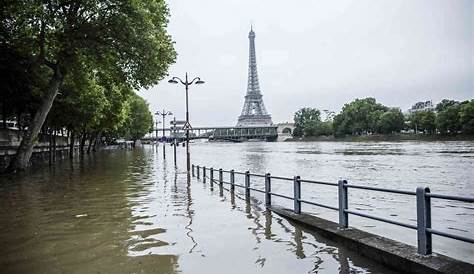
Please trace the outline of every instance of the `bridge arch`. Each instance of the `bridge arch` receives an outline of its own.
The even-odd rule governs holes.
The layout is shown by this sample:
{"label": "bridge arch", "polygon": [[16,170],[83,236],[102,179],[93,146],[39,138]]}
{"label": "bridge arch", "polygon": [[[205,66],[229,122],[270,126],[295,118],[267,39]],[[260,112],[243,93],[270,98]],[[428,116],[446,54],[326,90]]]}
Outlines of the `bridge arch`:
{"label": "bridge arch", "polygon": [[284,129],[283,127],[282,133],[285,134],[292,134],[292,129],[289,127],[285,127]]}

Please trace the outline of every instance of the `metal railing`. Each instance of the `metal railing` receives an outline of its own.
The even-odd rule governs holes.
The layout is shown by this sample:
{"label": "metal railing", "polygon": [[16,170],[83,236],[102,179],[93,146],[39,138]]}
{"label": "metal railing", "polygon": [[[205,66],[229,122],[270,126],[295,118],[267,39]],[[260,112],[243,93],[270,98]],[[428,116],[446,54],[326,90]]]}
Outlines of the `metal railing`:
{"label": "metal railing", "polygon": [[[474,203],[474,197],[467,197],[437,194],[431,193],[429,187],[417,187],[415,191],[409,191],[350,184],[345,180],[340,180],[336,183],[324,182],[300,179],[300,176],[289,177],[273,176],[269,173],[263,174],[253,174],[248,171],[244,172],[240,172],[232,170],[227,170],[202,167],[192,164],[192,175],[194,178],[197,173],[197,179],[201,178],[200,170],[203,173],[202,177],[204,184],[208,178],[212,188],[214,183],[218,183],[221,188],[225,184],[230,185],[230,191],[234,191],[235,187],[244,188],[246,199],[249,199],[251,190],[265,194],[265,204],[268,208],[272,203],[272,196],[293,200],[293,211],[297,214],[301,214],[301,207],[303,203],[328,209],[338,211],[339,215],[339,227],[343,229],[348,228],[350,214],[407,228],[417,230],[417,249],[419,254],[424,255],[432,254],[432,234],[469,243],[474,243],[474,239],[433,229],[431,225],[431,198],[456,201],[470,203]],[[391,193],[416,197],[416,225],[376,216],[363,213],[350,209],[348,205],[349,188],[360,189],[387,193]],[[301,196],[301,184],[304,183],[322,185],[337,187],[338,191],[338,207],[328,205],[302,199]],[[278,193],[272,192],[271,185],[272,179],[284,180],[293,182],[293,197]],[[265,178],[265,190],[251,188],[251,176],[256,177]],[[245,181],[244,185],[235,183],[235,174],[244,175]],[[223,176],[224,172],[229,174],[229,182],[224,181]],[[218,180],[214,179],[214,172],[218,171]],[[206,175],[209,170],[209,176]]]}

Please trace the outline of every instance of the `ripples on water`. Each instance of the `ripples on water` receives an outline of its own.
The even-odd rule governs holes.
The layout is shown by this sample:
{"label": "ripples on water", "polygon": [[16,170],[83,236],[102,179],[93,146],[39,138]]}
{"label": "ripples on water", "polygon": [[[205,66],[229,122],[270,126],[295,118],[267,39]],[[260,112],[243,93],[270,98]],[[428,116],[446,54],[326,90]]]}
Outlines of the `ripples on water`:
{"label": "ripples on water", "polygon": [[[182,170],[173,168],[171,159],[164,162],[160,154],[149,147],[132,151],[107,151],[72,162],[62,161],[52,168],[37,168],[24,176],[0,177],[0,273],[242,273],[354,273],[387,272],[388,270],[343,248],[338,248],[329,240],[322,238],[267,211],[259,200],[253,198],[252,203],[246,203],[240,194],[232,195],[227,191],[194,180],[188,183]],[[255,153],[250,155],[240,154],[246,159],[262,159],[257,146]],[[194,155],[199,153],[200,145],[195,145]],[[184,167],[184,163],[180,160],[180,166]]]}
{"label": "ripples on water", "polygon": [[[237,144],[201,143],[195,144],[193,162],[197,164],[224,168],[263,174],[270,171],[273,175],[292,177],[298,175],[305,179],[336,183],[340,179],[347,179],[350,183],[371,186],[415,191],[417,186],[429,186],[434,193],[449,194],[474,197],[474,142],[310,142],[308,143],[245,143]],[[416,225],[415,197],[354,189],[349,189],[349,207],[363,212]],[[434,228],[468,237],[474,238],[474,208],[471,204],[446,200],[432,199],[432,220]],[[402,241],[416,246],[416,231],[374,221],[351,215],[350,224],[368,231]],[[474,245],[434,236],[434,250],[467,261],[474,262]],[[302,184],[302,198],[337,207],[337,189],[333,187]],[[334,221],[338,220],[337,213],[303,204],[303,210]],[[293,187],[291,182],[272,180],[272,189],[291,196]],[[264,181],[256,179],[251,184],[263,189]],[[275,200],[280,204],[291,207],[291,203],[284,200]]]}

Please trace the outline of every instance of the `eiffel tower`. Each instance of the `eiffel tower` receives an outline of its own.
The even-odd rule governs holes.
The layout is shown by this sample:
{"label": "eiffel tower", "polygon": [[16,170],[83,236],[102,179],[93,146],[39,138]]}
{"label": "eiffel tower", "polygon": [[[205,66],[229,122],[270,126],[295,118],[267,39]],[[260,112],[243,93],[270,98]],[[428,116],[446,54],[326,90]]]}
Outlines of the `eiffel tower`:
{"label": "eiffel tower", "polygon": [[245,96],[245,101],[242,110],[241,114],[238,118],[237,127],[254,126],[258,126],[273,125],[271,115],[267,113],[264,104],[260,90],[258,79],[257,70],[255,46],[255,33],[252,26],[248,36],[249,40],[249,57],[248,80],[247,92]]}

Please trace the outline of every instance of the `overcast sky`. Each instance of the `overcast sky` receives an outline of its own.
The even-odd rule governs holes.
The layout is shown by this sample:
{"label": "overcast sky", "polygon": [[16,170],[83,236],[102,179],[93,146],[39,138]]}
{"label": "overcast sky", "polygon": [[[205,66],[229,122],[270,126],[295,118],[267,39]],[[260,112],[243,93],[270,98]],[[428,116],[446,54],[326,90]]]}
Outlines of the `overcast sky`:
{"label": "overcast sky", "polygon": [[[283,1],[277,0],[168,0],[171,16],[168,30],[176,43],[177,61],[170,69],[169,75],[183,77],[186,71],[191,77],[200,76],[207,84],[190,87],[190,104],[191,122],[192,126],[213,125],[229,126],[235,124],[242,108],[247,84],[248,58],[248,33],[252,21],[256,35],[257,64],[261,89],[267,110],[272,116],[274,123],[292,120],[293,112],[304,106],[339,111],[344,104],[356,98],[373,97],[385,105],[400,107],[405,110],[418,101],[431,100],[435,103],[444,97],[461,100],[474,98],[474,0],[407,0],[403,1],[391,0],[318,1],[314,0]],[[138,93],[149,102],[152,111],[165,108],[176,114],[177,119],[184,119],[185,103],[184,86],[167,84],[166,79],[152,88]]]}

